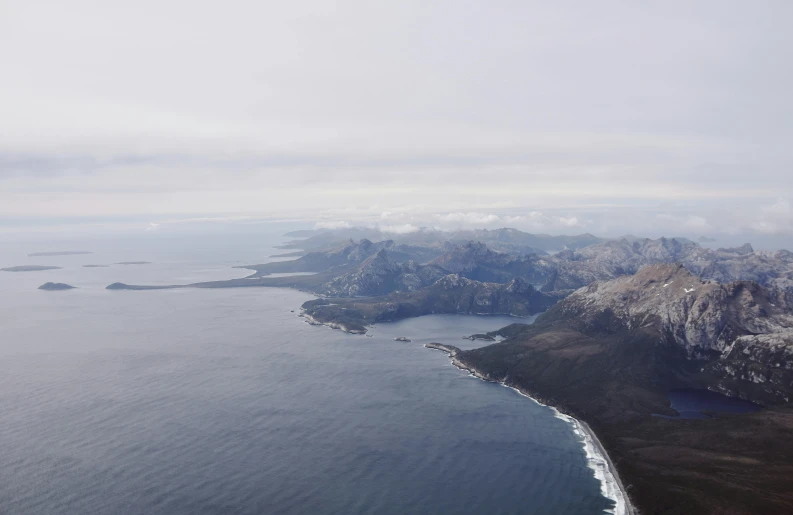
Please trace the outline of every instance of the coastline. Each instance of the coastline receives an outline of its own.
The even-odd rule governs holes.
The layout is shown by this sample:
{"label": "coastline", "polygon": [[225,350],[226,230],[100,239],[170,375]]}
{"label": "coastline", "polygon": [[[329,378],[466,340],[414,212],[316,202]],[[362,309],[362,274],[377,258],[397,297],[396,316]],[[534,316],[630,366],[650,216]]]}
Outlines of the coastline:
{"label": "coastline", "polygon": [[[567,417],[579,426],[586,441],[592,444],[594,452],[591,453],[585,444],[585,450],[590,460],[590,466],[592,466],[594,460],[599,459],[603,460],[605,469],[607,476],[602,479],[598,476],[598,471],[595,475],[601,480],[601,485],[602,489],[608,489],[608,487],[613,487],[613,491],[603,495],[613,500],[617,503],[613,511],[614,515],[636,515],[637,513],[631,502],[623,483],[611,459],[595,433],[586,422],[571,417]],[[614,498],[619,496],[620,502]]]}
{"label": "coastline", "polygon": [[351,328],[342,323],[336,322],[323,322],[316,319],[304,311],[306,310],[301,308],[301,313],[297,316],[304,319],[307,324],[317,326],[325,326],[335,330],[339,330],[349,334],[360,335],[365,334],[369,331],[365,328],[361,329]]}
{"label": "coastline", "polygon": [[615,503],[614,507],[608,511],[613,515],[637,515],[625,488],[611,459],[594,432],[587,423],[563,413],[557,408],[532,396],[519,388],[507,384],[502,380],[497,380],[486,376],[474,368],[463,363],[457,359],[457,354],[461,350],[455,346],[432,343],[428,343],[423,346],[428,349],[442,351],[449,355],[452,365],[461,370],[468,372],[470,376],[485,381],[495,383],[510,389],[542,406],[547,407],[554,411],[555,416],[567,422],[572,426],[574,433],[580,437],[588,461],[588,465],[600,483],[602,495]]}

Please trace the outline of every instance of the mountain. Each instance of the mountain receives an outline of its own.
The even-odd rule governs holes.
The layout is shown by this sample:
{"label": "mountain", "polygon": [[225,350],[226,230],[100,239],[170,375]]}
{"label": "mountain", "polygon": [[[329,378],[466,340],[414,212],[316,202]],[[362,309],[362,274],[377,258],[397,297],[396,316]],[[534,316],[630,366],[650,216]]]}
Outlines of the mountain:
{"label": "mountain", "polygon": [[355,240],[366,239],[374,241],[393,239],[401,244],[427,247],[440,245],[444,243],[460,244],[469,241],[477,241],[487,244],[491,249],[515,255],[528,254],[538,254],[565,249],[575,249],[602,242],[607,240],[588,234],[569,236],[555,236],[544,234],[531,234],[513,228],[446,231],[429,228],[421,228],[405,234],[397,234],[386,232],[376,228],[354,227],[320,231],[302,231],[289,233],[285,236],[298,238],[278,247],[284,249],[301,249],[308,251],[327,250],[351,239]]}
{"label": "mountain", "polygon": [[[547,256],[530,255],[516,256],[491,250],[483,243],[471,242],[460,245],[448,243],[426,247],[396,243],[392,239],[374,243],[366,238],[358,242],[350,241],[331,249],[311,252],[291,261],[280,261],[259,265],[247,265],[239,268],[254,269],[255,273],[242,283],[238,280],[227,281],[227,286],[284,285],[284,280],[252,282],[256,278],[266,279],[269,274],[284,273],[311,273],[322,274],[312,278],[290,279],[286,283],[324,295],[335,296],[352,296],[381,295],[396,291],[412,291],[432,284],[444,275],[458,273],[464,277],[482,282],[506,283],[520,276],[537,285],[544,284],[549,277],[552,265]],[[221,287],[223,282],[213,282],[211,287]]]}
{"label": "mountain", "polygon": [[793,307],[767,289],[752,281],[738,281],[725,284],[700,280],[680,264],[674,265],[651,265],[643,268],[637,274],[602,283],[594,283],[573,293],[548,316],[572,321],[589,332],[602,330],[623,331],[639,330],[653,332],[666,342],[678,345],[688,358],[706,363],[702,371],[710,376],[708,383],[709,388],[765,404],[788,403],[793,397]]}
{"label": "mountain", "polygon": [[[789,487],[793,467],[793,253],[757,251],[748,244],[733,248],[709,249],[689,240],[674,238],[622,238],[551,254],[499,252],[508,245],[513,251],[531,240],[523,233],[507,230],[461,232],[442,241],[432,231],[420,231],[411,242],[352,240],[306,253],[295,260],[248,266],[257,272],[245,278],[188,285],[197,288],[281,286],[297,288],[329,297],[305,302],[302,314],[307,321],[363,334],[371,324],[434,313],[529,315],[547,310],[533,325],[513,324],[497,332],[506,341],[466,352],[446,346],[456,363],[483,378],[512,386],[588,423],[600,438],[642,513],[793,513],[793,493]],[[708,389],[765,406],[757,413],[737,415],[715,414],[705,420],[679,420],[670,405],[668,391],[676,389]],[[143,289],[180,287],[113,285],[108,289]],[[270,276],[286,272],[312,272],[312,275]],[[456,242],[450,239],[473,236],[481,239]]]}
{"label": "mountain", "polygon": [[[254,274],[246,278],[193,284],[188,286],[207,288],[269,286],[292,287],[332,297],[384,295],[393,292],[413,291],[429,286],[444,275],[453,274],[480,282],[507,283],[517,278],[522,278],[559,298],[591,283],[633,274],[647,264],[682,263],[699,278],[724,282],[749,279],[767,288],[771,296],[788,305],[793,304],[793,253],[786,251],[755,251],[750,245],[716,250],[705,248],[691,241],[672,238],[621,240],[608,241],[573,250],[569,249],[551,255],[534,253],[517,255],[496,251],[481,241],[467,241],[458,245],[449,241],[424,245],[414,245],[387,240],[376,242],[364,238],[357,242],[350,240],[328,249],[309,252],[295,259],[238,267],[255,270]],[[504,229],[496,231],[480,231],[473,234],[503,240],[516,231]],[[274,277],[274,274],[290,274],[311,272],[311,276]]]}
{"label": "mountain", "polygon": [[552,266],[550,261],[544,257],[535,254],[517,257],[509,254],[493,251],[484,243],[470,241],[460,245],[447,245],[448,251],[429,263],[439,267],[451,273],[456,273],[467,278],[479,281],[505,283],[510,281],[517,277],[521,277],[535,284],[543,284],[548,280]]}
{"label": "mountain", "polygon": [[[639,510],[643,513],[780,513],[793,511],[793,494],[787,486],[793,474],[793,371],[792,308],[769,289],[749,280],[724,284],[702,280],[679,264],[648,265],[634,275],[595,283],[574,292],[538,318],[534,325],[513,324],[497,332],[508,339],[501,343],[454,354],[458,364],[487,379],[511,385],[590,424],[609,453]],[[710,389],[769,406],[766,410],[746,415],[720,415],[704,420],[679,420],[658,417],[653,414],[673,415],[666,392],[680,388]]]}
{"label": "mountain", "polygon": [[358,240],[365,239],[378,241],[389,238],[383,238],[380,231],[368,228],[358,227],[351,227],[353,228],[328,229],[309,231],[295,231],[285,234],[285,236],[298,239],[289,241],[283,245],[276,247],[282,249],[300,249],[308,251],[325,250],[339,246],[351,240]]}
{"label": "mountain", "polygon": [[526,316],[543,311],[556,302],[557,297],[537,291],[531,284],[519,278],[507,284],[487,283],[471,280],[456,274],[451,274],[443,277],[430,286],[416,291],[393,293],[383,296],[359,298],[320,299],[306,302],[303,306],[304,316],[311,321],[341,328],[350,332],[366,332],[366,326],[374,323],[391,321],[428,314],[506,314],[518,316]]}
{"label": "mountain", "polygon": [[587,233],[573,236],[540,234],[527,233],[513,228],[502,228],[493,230],[484,229],[455,231],[449,234],[447,241],[454,243],[462,243],[468,241],[476,241],[484,243],[492,248],[503,252],[524,254],[531,253],[537,253],[541,254],[568,249],[576,249],[600,243],[606,240]]}
{"label": "mountain", "polygon": [[647,239],[632,241],[626,239],[605,242],[580,249],[561,252],[552,257],[556,272],[543,288],[545,291],[575,289],[599,280],[604,280],[635,273],[645,265],[663,263],[681,263],[700,278],[726,282],[738,280],[750,280],[755,281],[793,299],[793,253],[784,250],[775,252],[756,251],[748,244],[734,248],[712,250],[687,240],[660,238],[656,240]]}
{"label": "mountain", "polygon": [[429,265],[419,265],[412,261],[400,264],[391,258],[391,252],[381,249],[378,253],[368,258],[358,267],[352,271],[336,278],[319,288],[320,293],[331,296],[367,296],[388,294],[392,292],[413,291],[432,284],[448,273],[440,267]]}
{"label": "mountain", "polygon": [[320,294],[332,296],[358,296],[381,295],[393,292],[412,291],[431,285],[444,276],[450,274],[458,274],[462,277],[482,282],[507,283],[517,278],[525,279],[534,284],[542,284],[548,279],[550,263],[537,255],[517,257],[489,249],[485,244],[477,242],[467,242],[461,245],[454,245],[447,242],[443,247],[447,251],[424,265],[418,264],[412,260],[399,263],[399,258],[405,258],[405,252],[400,252],[399,248],[414,248],[402,245],[383,245],[378,253],[369,257],[353,270],[342,274],[326,284],[314,290]]}
{"label": "mountain", "polygon": [[386,240],[375,243],[365,238],[357,242],[350,240],[332,248],[310,252],[294,260],[270,262],[265,264],[247,265],[237,267],[255,270],[257,276],[264,276],[275,273],[317,273],[326,272],[337,269],[339,274],[352,269],[370,257],[382,250],[387,250],[392,259],[400,261],[415,260],[421,262],[428,261],[441,254],[443,250],[424,247],[398,244],[392,240]]}

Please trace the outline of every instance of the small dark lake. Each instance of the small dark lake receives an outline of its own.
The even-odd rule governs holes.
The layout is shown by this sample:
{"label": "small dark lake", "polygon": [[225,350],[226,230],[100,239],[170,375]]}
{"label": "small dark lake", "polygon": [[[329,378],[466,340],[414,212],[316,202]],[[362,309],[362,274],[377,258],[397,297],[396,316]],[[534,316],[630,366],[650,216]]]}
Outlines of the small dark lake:
{"label": "small dark lake", "polygon": [[723,413],[747,413],[759,411],[763,407],[748,401],[730,397],[714,392],[706,390],[673,390],[668,393],[672,408],[679,412],[679,417],[654,414],[654,416],[673,419],[704,419],[710,417],[704,413],[709,411]]}

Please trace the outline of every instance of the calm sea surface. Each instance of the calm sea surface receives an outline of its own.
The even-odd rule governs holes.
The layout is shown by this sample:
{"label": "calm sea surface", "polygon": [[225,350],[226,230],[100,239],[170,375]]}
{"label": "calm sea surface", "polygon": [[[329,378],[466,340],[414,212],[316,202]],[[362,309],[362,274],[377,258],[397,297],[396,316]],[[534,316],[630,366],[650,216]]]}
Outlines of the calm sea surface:
{"label": "calm sea surface", "polygon": [[[241,277],[247,274],[230,266],[267,260],[273,240],[237,246],[231,241],[194,243],[161,239],[152,244],[89,241],[67,245],[19,244],[0,247],[0,267],[29,264],[61,265],[61,270],[0,275],[0,514],[193,514],[326,513],[346,514],[475,513],[598,514],[610,506],[587,463],[582,444],[569,425],[551,411],[501,386],[482,382],[451,366],[445,354],[423,348],[425,342],[438,341],[463,347],[483,344],[460,339],[464,335],[492,330],[516,320],[507,317],[431,316],[373,327],[371,339],[306,324],[296,315],[308,294],[282,289],[107,291],[103,287],[113,282],[164,284]],[[25,253],[54,250],[95,250],[93,255],[28,258]],[[38,291],[45,281],[67,282],[80,289],[62,292]],[[84,268],[82,264],[105,264],[143,259],[153,264]],[[408,336],[410,343],[394,342],[395,336]]]}

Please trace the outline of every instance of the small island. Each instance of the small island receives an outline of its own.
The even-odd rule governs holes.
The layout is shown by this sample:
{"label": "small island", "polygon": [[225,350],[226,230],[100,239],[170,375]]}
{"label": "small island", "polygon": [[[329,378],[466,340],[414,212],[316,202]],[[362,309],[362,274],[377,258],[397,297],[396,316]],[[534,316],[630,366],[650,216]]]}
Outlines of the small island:
{"label": "small island", "polygon": [[85,265],[82,265],[82,267],[87,268],[96,268],[109,267],[109,265],[99,264],[89,264]]}
{"label": "small island", "polygon": [[26,255],[29,257],[46,257],[59,256],[78,255],[82,255],[91,254],[94,252],[88,251],[54,251],[50,252],[42,252],[30,253]]}
{"label": "small island", "polygon": [[405,342],[411,342],[411,340],[404,336],[394,337],[394,341]]}
{"label": "small island", "polygon": [[33,265],[23,265],[19,266],[15,266],[3,268],[0,268],[0,271],[11,272],[30,272],[50,270],[60,269],[63,267],[55,266]]}
{"label": "small island", "polygon": [[38,289],[48,291],[62,291],[66,290],[75,289],[75,287],[71,285],[63,283],[48,282],[41,285]]}
{"label": "small island", "polygon": [[151,262],[145,261],[125,261],[121,262],[118,262],[114,264],[121,265],[140,265],[151,264]]}

